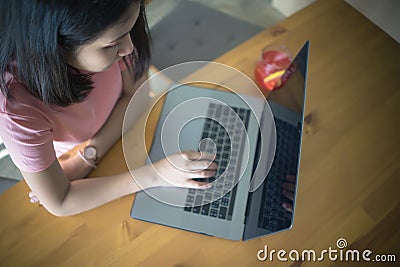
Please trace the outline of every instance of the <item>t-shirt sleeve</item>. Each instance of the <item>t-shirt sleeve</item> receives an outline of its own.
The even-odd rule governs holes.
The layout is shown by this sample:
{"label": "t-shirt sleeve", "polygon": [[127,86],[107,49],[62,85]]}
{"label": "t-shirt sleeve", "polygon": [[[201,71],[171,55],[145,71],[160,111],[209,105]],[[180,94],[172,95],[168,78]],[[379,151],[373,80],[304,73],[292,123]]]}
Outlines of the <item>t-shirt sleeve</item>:
{"label": "t-shirt sleeve", "polygon": [[53,135],[51,129],[51,123],[41,111],[32,106],[15,102],[11,100],[6,100],[7,109],[0,112],[0,135],[15,165],[23,171],[32,172],[39,172],[49,167],[56,159],[55,151],[53,145]]}

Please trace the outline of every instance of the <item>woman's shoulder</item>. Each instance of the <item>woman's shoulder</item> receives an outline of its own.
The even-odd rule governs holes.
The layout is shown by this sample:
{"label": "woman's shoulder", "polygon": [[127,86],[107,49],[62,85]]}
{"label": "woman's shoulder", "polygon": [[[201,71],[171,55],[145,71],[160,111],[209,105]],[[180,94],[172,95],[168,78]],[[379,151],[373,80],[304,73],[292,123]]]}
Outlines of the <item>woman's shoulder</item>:
{"label": "woman's shoulder", "polygon": [[[4,74],[6,89],[9,94],[7,97],[4,93],[0,93],[0,111],[3,113],[15,115],[28,115],[33,116],[39,111],[39,113],[44,114],[46,111],[46,107],[39,99],[35,98],[17,78],[12,74],[8,72]],[[31,111],[36,110],[36,113]]]}

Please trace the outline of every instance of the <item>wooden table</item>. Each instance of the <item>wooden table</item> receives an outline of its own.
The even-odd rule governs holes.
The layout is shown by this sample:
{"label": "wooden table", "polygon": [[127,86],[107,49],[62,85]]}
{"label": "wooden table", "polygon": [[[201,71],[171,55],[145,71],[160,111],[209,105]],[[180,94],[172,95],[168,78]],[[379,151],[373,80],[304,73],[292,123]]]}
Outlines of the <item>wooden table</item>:
{"label": "wooden table", "polygon": [[[23,181],[0,196],[0,266],[239,266],[274,265],[289,266],[296,263],[290,262],[260,262],[255,255],[266,245],[271,249],[299,250],[312,249],[318,251],[331,247],[335,249],[338,238],[345,238],[352,249],[370,249],[375,254],[397,254],[397,265],[399,260],[400,232],[399,228],[400,210],[400,140],[399,136],[400,94],[400,45],[342,0],[326,0],[317,2],[244,43],[216,60],[236,68],[253,78],[253,70],[262,47],[270,43],[283,43],[296,52],[307,39],[311,41],[306,110],[311,119],[305,127],[303,143],[296,211],[294,226],[291,230],[247,242],[237,242],[214,238],[131,219],[129,213],[134,196],[124,197],[94,210],[79,215],[63,218],[53,217],[42,208],[28,202],[29,189]],[[117,142],[92,175],[103,175],[125,171],[126,167],[122,153],[121,142]],[[353,266],[357,264],[330,260],[326,256],[324,261],[317,266]],[[302,266],[313,266],[312,262],[305,261]],[[369,266],[376,266],[376,263],[359,262]],[[392,266],[388,262],[382,266]]]}

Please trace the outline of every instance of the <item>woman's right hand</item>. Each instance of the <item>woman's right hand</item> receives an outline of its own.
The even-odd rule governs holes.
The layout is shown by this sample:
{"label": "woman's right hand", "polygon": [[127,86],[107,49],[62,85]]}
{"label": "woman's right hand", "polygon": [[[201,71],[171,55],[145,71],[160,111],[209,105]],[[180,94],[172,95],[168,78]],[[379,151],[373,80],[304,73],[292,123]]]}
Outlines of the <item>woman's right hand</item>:
{"label": "woman's right hand", "polygon": [[[148,187],[169,186],[197,188],[206,188],[211,185],[207,182],[203,182],[192,180],[195,178],[205,179],[213,176],[216,174],[217,164],[213,162],[214,158],[212,154],[202,152],[190,151],[178,153],[169,156],[157,162],[144,166],[147,176],[152,176],[152,181]],[[134,177],[138,177],[142,174],[134,175]],[[137,181],[138,184],[142,186],[141,182]]]}

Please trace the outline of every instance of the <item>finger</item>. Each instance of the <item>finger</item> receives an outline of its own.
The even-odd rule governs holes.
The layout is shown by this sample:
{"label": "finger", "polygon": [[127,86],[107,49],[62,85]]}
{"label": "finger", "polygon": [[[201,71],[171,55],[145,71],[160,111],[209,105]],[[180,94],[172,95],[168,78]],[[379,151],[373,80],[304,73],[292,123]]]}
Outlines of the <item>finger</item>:
{"label": "finger", "polygon": [[216,156],[216,153],[209,153],[202,151],[200,151],[201,154],[200,159],[203,160],[214,161]]}
{"label": "finger", "polygon": [[185,159],[193,161],[197,160],[201,157],[201,153],[196,151],[184,151],[186,152],[182,152],[182,155]]}
{"label": "finger", "polygon": [[282,207],[286,210],[290,212],[293,212],[293,206],[291,204],[287,203],[282,203]]}
{"label": "finger", "polygon": [[284,196],[293,201],[294,199],[294,192],[288,191],[289,190],[284,190],[283,193]]}
{"label": "finger", "polygon": [[189,174],[189,177],[192,178],[206,178],[211,177],[216,175],[216,171],[214,170],[203,170],[199,172],[193,172]]}
{"label": "finger", "polygon": [[31,190],[28,195],[30,198],[34,197],[35,196]]}
{"label": "finger", "polygon": [[218,166],[216,163],[208,161],[195,161],[191,162],[188,162],[185,166],[185,170],[189,172],[197,172],[207,170],[215,170],[219,167]]}
{"label": "finger", "polygon": [[201,161],[205,160],[212,161],[215,159],[215,155],[213,154],[202,151],[201,152],[195,151],[184,151],[186,152],[182,152],[182,156],[186,159],[193,161]]}
{"label": "finger", "polygon": [[206,189],[211,187],[212,185],[211,183],[207,182],[202,182],[191,180],[187,180],[187,181],[184,186],[185,187],[193,188],[198,189]]}
{"label": "finger", "polygon": [[208,182],[198,182],[199,189],[207,189],[212,187],[212,183]]}
{"label": "finger", "polygon": [[292,183],[283,183],[282,187],[284,187],[282,188],[288,191],[294,192],[295,190],[295,185]]}
{"label": "finger", "polygon": [[218,168],[218,164],[214,162],[209,162],[208,168],[206,169],[213,170],[217,170]]}

